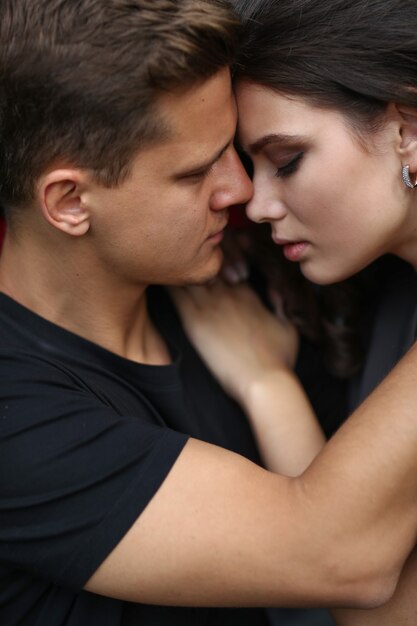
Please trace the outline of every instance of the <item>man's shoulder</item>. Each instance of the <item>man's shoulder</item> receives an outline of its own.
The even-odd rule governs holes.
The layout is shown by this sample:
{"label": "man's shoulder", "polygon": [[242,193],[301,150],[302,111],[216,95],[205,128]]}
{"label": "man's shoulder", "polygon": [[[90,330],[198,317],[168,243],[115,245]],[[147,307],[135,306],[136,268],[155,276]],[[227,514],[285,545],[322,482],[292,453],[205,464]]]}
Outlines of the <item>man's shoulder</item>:
{"label": "man's shoulder", "polygon": [[61,334],[65,334],[64,330],[47,321],[1,292],[0,297],[0,374],[1,386],[9,385],[22,387],[35,381],[41,384],[47,381],[51,384],[55,384],[59,378],[62,382],[67,381],[72,369],[66,362],[66,353],[65,344],[61,342]]}

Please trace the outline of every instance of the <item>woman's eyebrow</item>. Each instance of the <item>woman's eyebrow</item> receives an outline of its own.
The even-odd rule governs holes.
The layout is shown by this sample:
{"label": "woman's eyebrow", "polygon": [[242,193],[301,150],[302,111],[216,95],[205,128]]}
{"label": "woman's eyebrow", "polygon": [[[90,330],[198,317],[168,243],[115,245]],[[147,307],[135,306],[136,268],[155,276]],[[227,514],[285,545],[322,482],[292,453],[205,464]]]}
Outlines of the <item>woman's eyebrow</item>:
{"label": "woman's eyebrow", "polygon": [[248,150],[249,153],[255,155],[259,153],[265,146],[272,144],[279,144],[288,147],[294,145],[299,145],[303,140],[301,136],[297,135],[292,135],[280,133],[278,134],[269,134],[260,138],[255,142],[249,145]]}

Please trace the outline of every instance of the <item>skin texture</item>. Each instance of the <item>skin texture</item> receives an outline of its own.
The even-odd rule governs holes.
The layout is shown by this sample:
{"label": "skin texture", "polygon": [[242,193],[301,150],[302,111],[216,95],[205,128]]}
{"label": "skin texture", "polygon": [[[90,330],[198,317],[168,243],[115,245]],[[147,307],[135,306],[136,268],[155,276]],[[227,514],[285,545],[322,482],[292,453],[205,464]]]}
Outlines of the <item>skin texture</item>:
{"label": "skin texture", "polygon": [[[239,140],[252,161],[254,168],[254,195],[247,207],[248,216],[255,222],[270,222],[274,241],[281,246],[284,242],[301,243],[298,254],[294,247],[289,252],[291,260],[299,261],[302,272],[315,283],[326,284],[336,282],[354,274],[384,253],[394,253],[417,266],[416,244],[417,226],[416,194],[411,193],[401,182],[401,166],[408,162],[413,173],[416,169],[417,112],[404,111],[393,105],[387,107],[381,130],[361,141],[346,118],[338,111],[321,109],[299,98],[289,97],[252,83],[239,82],[236,89],[239,111]],[[298,163],[292,161],[300,155]]]}
{"label": "skin texture", "polygon": [[[137,602],[177,605],[231,606],[324,605],[371,606],[385,601],[393,592],[404,562],[416,541],[417,523],[417,425],[413,408],[417,399],[417,354],[415,348],[298,478],[279,475],[226,450],[193,439],[187,443],[168,476],[138,520],[86,584],[87,591]],[[253,190],[231,144],[236,116],[227,70],[184,93],[171,94],[160,102],[161,111],[169,117],[172,132],[169,140],[142,153],[134,160],[130,178],[116,189],[104,190],[91,177],[91,173],[64,162],[50,168],[38,180],[36,200],[13,231],[8,231],[0,265],[0,286],[3,291],[37,313],[125,357],[145,363],[162,364],[170,359],[166,346],[147,315],[145,288],[149,282],[195,282],[208,279],[218,271],[222,257],[218,238],[210,239],[224,224],[228,206],[248,201]],[[289,366],[294,338],[292,329],[265,316],[263,348],[250,360],[240,358],[236,343],[236,378],[245,380],[244,392],[236,391],[260,439],[268,438],[271,423],[283,417],[290,425],[315,419]],[[269,446],[268,466],[278,468],[282,457]],[[201,160],[212,165],[190,181],[189,168],[201,167]],[[297,472],[301,472],[318,451],[314,448]],[[259,304],[249,300],[254,313]],[[229,306],[229,316],[240,307]]]}

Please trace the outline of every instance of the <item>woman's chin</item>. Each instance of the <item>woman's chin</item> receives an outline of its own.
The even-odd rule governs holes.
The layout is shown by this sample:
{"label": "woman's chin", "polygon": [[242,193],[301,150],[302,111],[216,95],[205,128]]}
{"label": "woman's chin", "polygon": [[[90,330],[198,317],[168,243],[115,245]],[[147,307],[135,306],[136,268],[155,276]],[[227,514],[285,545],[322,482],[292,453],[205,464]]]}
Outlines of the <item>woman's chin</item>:
{"label": "woman's chin", "polygon": [[302,273],[310,282],[324,286],[340,282],[352,275],[350,272],[335,271],[335,267],[330,267],[320,266],[316,263],[310,263],[307,261],[304,263],[300,263],[300,268]]}

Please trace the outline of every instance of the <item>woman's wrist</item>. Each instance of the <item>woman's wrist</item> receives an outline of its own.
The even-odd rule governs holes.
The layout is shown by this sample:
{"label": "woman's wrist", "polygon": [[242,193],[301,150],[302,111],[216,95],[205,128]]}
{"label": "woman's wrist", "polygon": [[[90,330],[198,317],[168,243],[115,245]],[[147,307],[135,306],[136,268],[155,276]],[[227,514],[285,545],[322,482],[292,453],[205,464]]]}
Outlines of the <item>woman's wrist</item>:
{"label": "woman's wrist", "polygon": [[301,474],[323,447],[325,438],[308,399],[298,379],[290,369],[275,369],[246,387],[244,406],[259,448],[260,453],[265,467],[275,472],[293,476]]}
{"label": "woman's wrist", "polygon": [[273,402],[279,405],[290,389],[291,395],[302,393],[299,381],[291,369],[284,364],[260,373],[244,383],[241,388],[239,401],[250,418],[264,412],[263,410]]}

